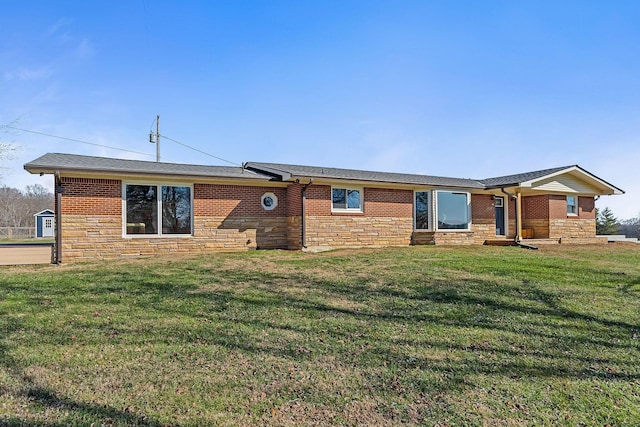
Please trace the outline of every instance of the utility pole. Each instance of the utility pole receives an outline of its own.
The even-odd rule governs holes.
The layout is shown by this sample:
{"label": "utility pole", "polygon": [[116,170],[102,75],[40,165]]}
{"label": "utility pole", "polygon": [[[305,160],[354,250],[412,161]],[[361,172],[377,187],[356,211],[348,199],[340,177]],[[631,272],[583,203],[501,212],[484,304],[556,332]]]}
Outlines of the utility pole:
{"label": "utility pole", "polygon": [[149,137],[149,142],[151,143],[155,143],[156,145],[156,162],[160,162],[160,117],[161,116],[157,115],[156,120],[156,131],[155,135],[151,130]]}
{"label": "utility pole", "polygon": [[160,117],[161,116],[157,115],[156,123],[157,127],[156,132],[156,162],[160,162]]}

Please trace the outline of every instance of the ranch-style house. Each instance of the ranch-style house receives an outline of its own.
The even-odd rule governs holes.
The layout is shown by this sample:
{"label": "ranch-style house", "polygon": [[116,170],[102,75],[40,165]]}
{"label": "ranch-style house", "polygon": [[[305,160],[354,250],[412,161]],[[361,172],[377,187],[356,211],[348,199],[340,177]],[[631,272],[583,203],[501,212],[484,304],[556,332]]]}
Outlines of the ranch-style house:
{"label": "ranch-style house", "polygon": [[579,244],[602,242],[596,237],[595,200],[602,195],[624,194],[622,190],[576,165],[479,180],[296,165],[250,162],[238,167],[207,166],[117,159],[67,154],[48,153],[26,164],[24,169],[35,174],[52,174],[55,178],[55,262],[61,262],[180,253],[195,253],[253,249],[323,249],[348,247],[424,245],[462,245],[513,242]]}

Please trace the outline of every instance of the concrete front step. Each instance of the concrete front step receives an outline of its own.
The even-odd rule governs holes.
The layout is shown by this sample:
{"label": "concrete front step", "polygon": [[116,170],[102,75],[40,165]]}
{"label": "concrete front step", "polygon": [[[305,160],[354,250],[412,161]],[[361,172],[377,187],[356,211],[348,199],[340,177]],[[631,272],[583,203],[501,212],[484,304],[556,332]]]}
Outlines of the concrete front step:
{"label": "concrete front step", "polygon": [[521,242],[525,244],[534,246],[543,245],[549,245],[560,244],[560,239],[522,239]]}

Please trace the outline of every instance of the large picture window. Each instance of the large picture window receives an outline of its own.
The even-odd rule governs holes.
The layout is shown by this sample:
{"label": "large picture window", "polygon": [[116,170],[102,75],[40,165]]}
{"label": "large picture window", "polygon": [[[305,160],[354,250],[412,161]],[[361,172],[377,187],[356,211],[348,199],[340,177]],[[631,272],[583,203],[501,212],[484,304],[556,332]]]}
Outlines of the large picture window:
{"label": "large picture window", "polygon": [[429,196],[430,193],[428,191],[424,191],[420,192],[416,191],[415,194],[414,206],[415,230],[429,230],[430,228],[429,213],[430,209]]}
{"label": "large picture window", "polygon": [[469,194],[460,192],[437,191],[437,219],[438,223],[437,228],[440,230],[468,230],[470,222],[470,211]]}
{"label": "large picture window", "polygon": [[346,188],[332,188],[332,210],[339,211],[355,211],[362,212],[362,189]]}
{"label": "large picture window", "polygon": [[168,186],[132,184],[127,184],[125,190],[125,209],[126,235],[190,235],[192,231],[192,210],[191,187],[185,186]]}

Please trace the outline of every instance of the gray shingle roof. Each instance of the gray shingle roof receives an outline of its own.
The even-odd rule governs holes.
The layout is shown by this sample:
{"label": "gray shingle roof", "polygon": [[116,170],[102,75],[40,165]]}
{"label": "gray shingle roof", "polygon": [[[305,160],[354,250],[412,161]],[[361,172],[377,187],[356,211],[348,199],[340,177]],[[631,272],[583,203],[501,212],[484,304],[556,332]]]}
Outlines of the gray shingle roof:
{"label": "gray shingle roof", "polygon": [[272,163],[249,162],[244,165],[249,169],[265,173],[269,173],[281,179],[289,179],[292,177],[299,177],[352,180],[388,183],[407,184],[463,188],[471,188],[484,189],[484,184],[477,180],[412,174],[381,172],[334,168],[310,166],[293,165]]}
{"label": "gray shingle roof", "polygon": [[504,176],[485,179],[480,181],[488,188],[495,188],[505,186],[518,185],[524,182],[537,179],[549,175],[571,168],[580,166],[575,165],[567,166],[542,170],[523,173]]}
{"label": "gray shingle roof", "polygon": [[25,169],[32,173],[53,173],[57,170],[61,171],[83,171],[107,173],[127,173],[152,175],[206,177],[233,178],[252,179],[266,181],[271,180],[270,176],[247,170],[240,167],[212,166],[129,160],[56,153],[48,153],[24,165]]}
{"label": "gray shingle roof", "polygon": [[238,167],[196,165],[119,159],[57,153],[48,153],[24,165],[25,169],[32,173],[40,173],[69,172],[69,171],[158,176],[225,178],[262,181],[286,181],[297,178],[316,178],[397,184],[474,189],[487,189],[514,186],[573,168],[577,168],[589,176],[612,188],[617,195],[625,192],[575,165],[561,167],[479,180],[411,174],[369,171],[323,167],[253,162],[246,163],[244,168]]}

